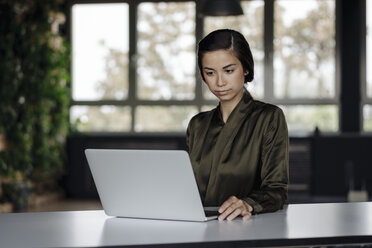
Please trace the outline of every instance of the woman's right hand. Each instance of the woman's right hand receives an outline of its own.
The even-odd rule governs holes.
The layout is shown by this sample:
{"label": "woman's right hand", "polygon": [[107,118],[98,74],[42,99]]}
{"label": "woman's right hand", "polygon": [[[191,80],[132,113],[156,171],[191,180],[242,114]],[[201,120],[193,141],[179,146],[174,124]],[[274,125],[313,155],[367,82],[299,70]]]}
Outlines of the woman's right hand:
{"label": "woman's right hand", "polygon": [[221,221],[225,219],[229,220],[229,221],[234,219],[238,216],[242,216],[243,220],[247,220],[251,217],[253,209],[253,207],[251,206],[245,201],[234,196],[231,196],[229,199],[224,202],[218,210],[220,214],[218,218]]}

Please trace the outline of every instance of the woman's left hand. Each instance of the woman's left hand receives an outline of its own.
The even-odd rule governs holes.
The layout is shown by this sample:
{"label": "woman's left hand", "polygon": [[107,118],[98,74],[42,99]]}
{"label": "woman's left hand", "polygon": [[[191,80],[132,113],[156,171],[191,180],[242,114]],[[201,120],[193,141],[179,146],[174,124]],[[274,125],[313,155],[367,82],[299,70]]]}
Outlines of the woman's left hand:
{"label": "woman's left hand", "polygon": [[238,198],[234,196],[231,196],[230,198],[223,203],[219,209],[220,216],[217,218],[222,221],[223,219],[231,220],[235,219],[238,216],[242,216],[243,220],[247,220],[251,217],[253,209],[247,202]]}

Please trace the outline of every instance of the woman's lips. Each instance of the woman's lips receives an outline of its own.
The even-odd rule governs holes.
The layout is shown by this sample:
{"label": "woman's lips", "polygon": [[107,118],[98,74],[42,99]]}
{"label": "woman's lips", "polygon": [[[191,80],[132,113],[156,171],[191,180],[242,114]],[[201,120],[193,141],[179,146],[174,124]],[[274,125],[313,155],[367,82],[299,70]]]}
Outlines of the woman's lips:
{"label": "woman's lips", "polygon": [[222,96],[228,94],[228,92],[231,90],[218,90],[216,91],[217,95],[218,95]]}

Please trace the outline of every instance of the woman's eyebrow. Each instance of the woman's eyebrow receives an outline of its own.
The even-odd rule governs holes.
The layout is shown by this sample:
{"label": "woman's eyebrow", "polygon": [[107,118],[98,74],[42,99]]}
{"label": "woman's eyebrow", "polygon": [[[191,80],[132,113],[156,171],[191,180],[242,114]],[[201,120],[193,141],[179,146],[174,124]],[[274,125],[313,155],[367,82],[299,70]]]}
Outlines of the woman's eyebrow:
{"label": "woman's eyebrow", "polygon": [[[227,69],[227,68],[232,66],[236,66],[236,64],[229,64],[225,66],[224,65],[223,69]],[[215,70],[215,69],[208,67],[203,67],[204,70]]]}
{"label": "woman's eyebrow", "polygon": [[225,66],[224,65],[223,69],[226,69],[231,66],[235,66],[237,64],[230,64]]}

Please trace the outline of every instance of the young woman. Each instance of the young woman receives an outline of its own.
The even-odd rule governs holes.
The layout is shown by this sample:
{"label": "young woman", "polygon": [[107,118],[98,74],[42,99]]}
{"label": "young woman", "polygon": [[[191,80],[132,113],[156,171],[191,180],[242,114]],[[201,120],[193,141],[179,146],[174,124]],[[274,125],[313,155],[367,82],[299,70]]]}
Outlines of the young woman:
{"label": "young woman", "polygon": [[253,214],[275,211],[282,208],[287,201],[288,169],[288,133],[285,118],[281,109],[273,105],[254,100],[246,89],[245,84],[252,81],[254,77],[254,63],[250,48],[243,35],[233,30],[224,29],[212,32],[199,42],[198,51],[198,63],[202,78],[210,90],[219,100],[219,105],[210,111],[200,113],[193,117],[189,123],[186,141],[189,154],[202,200],[205,206],[219,206],[219,220],[231,220],[240,215],[245,221]]}

